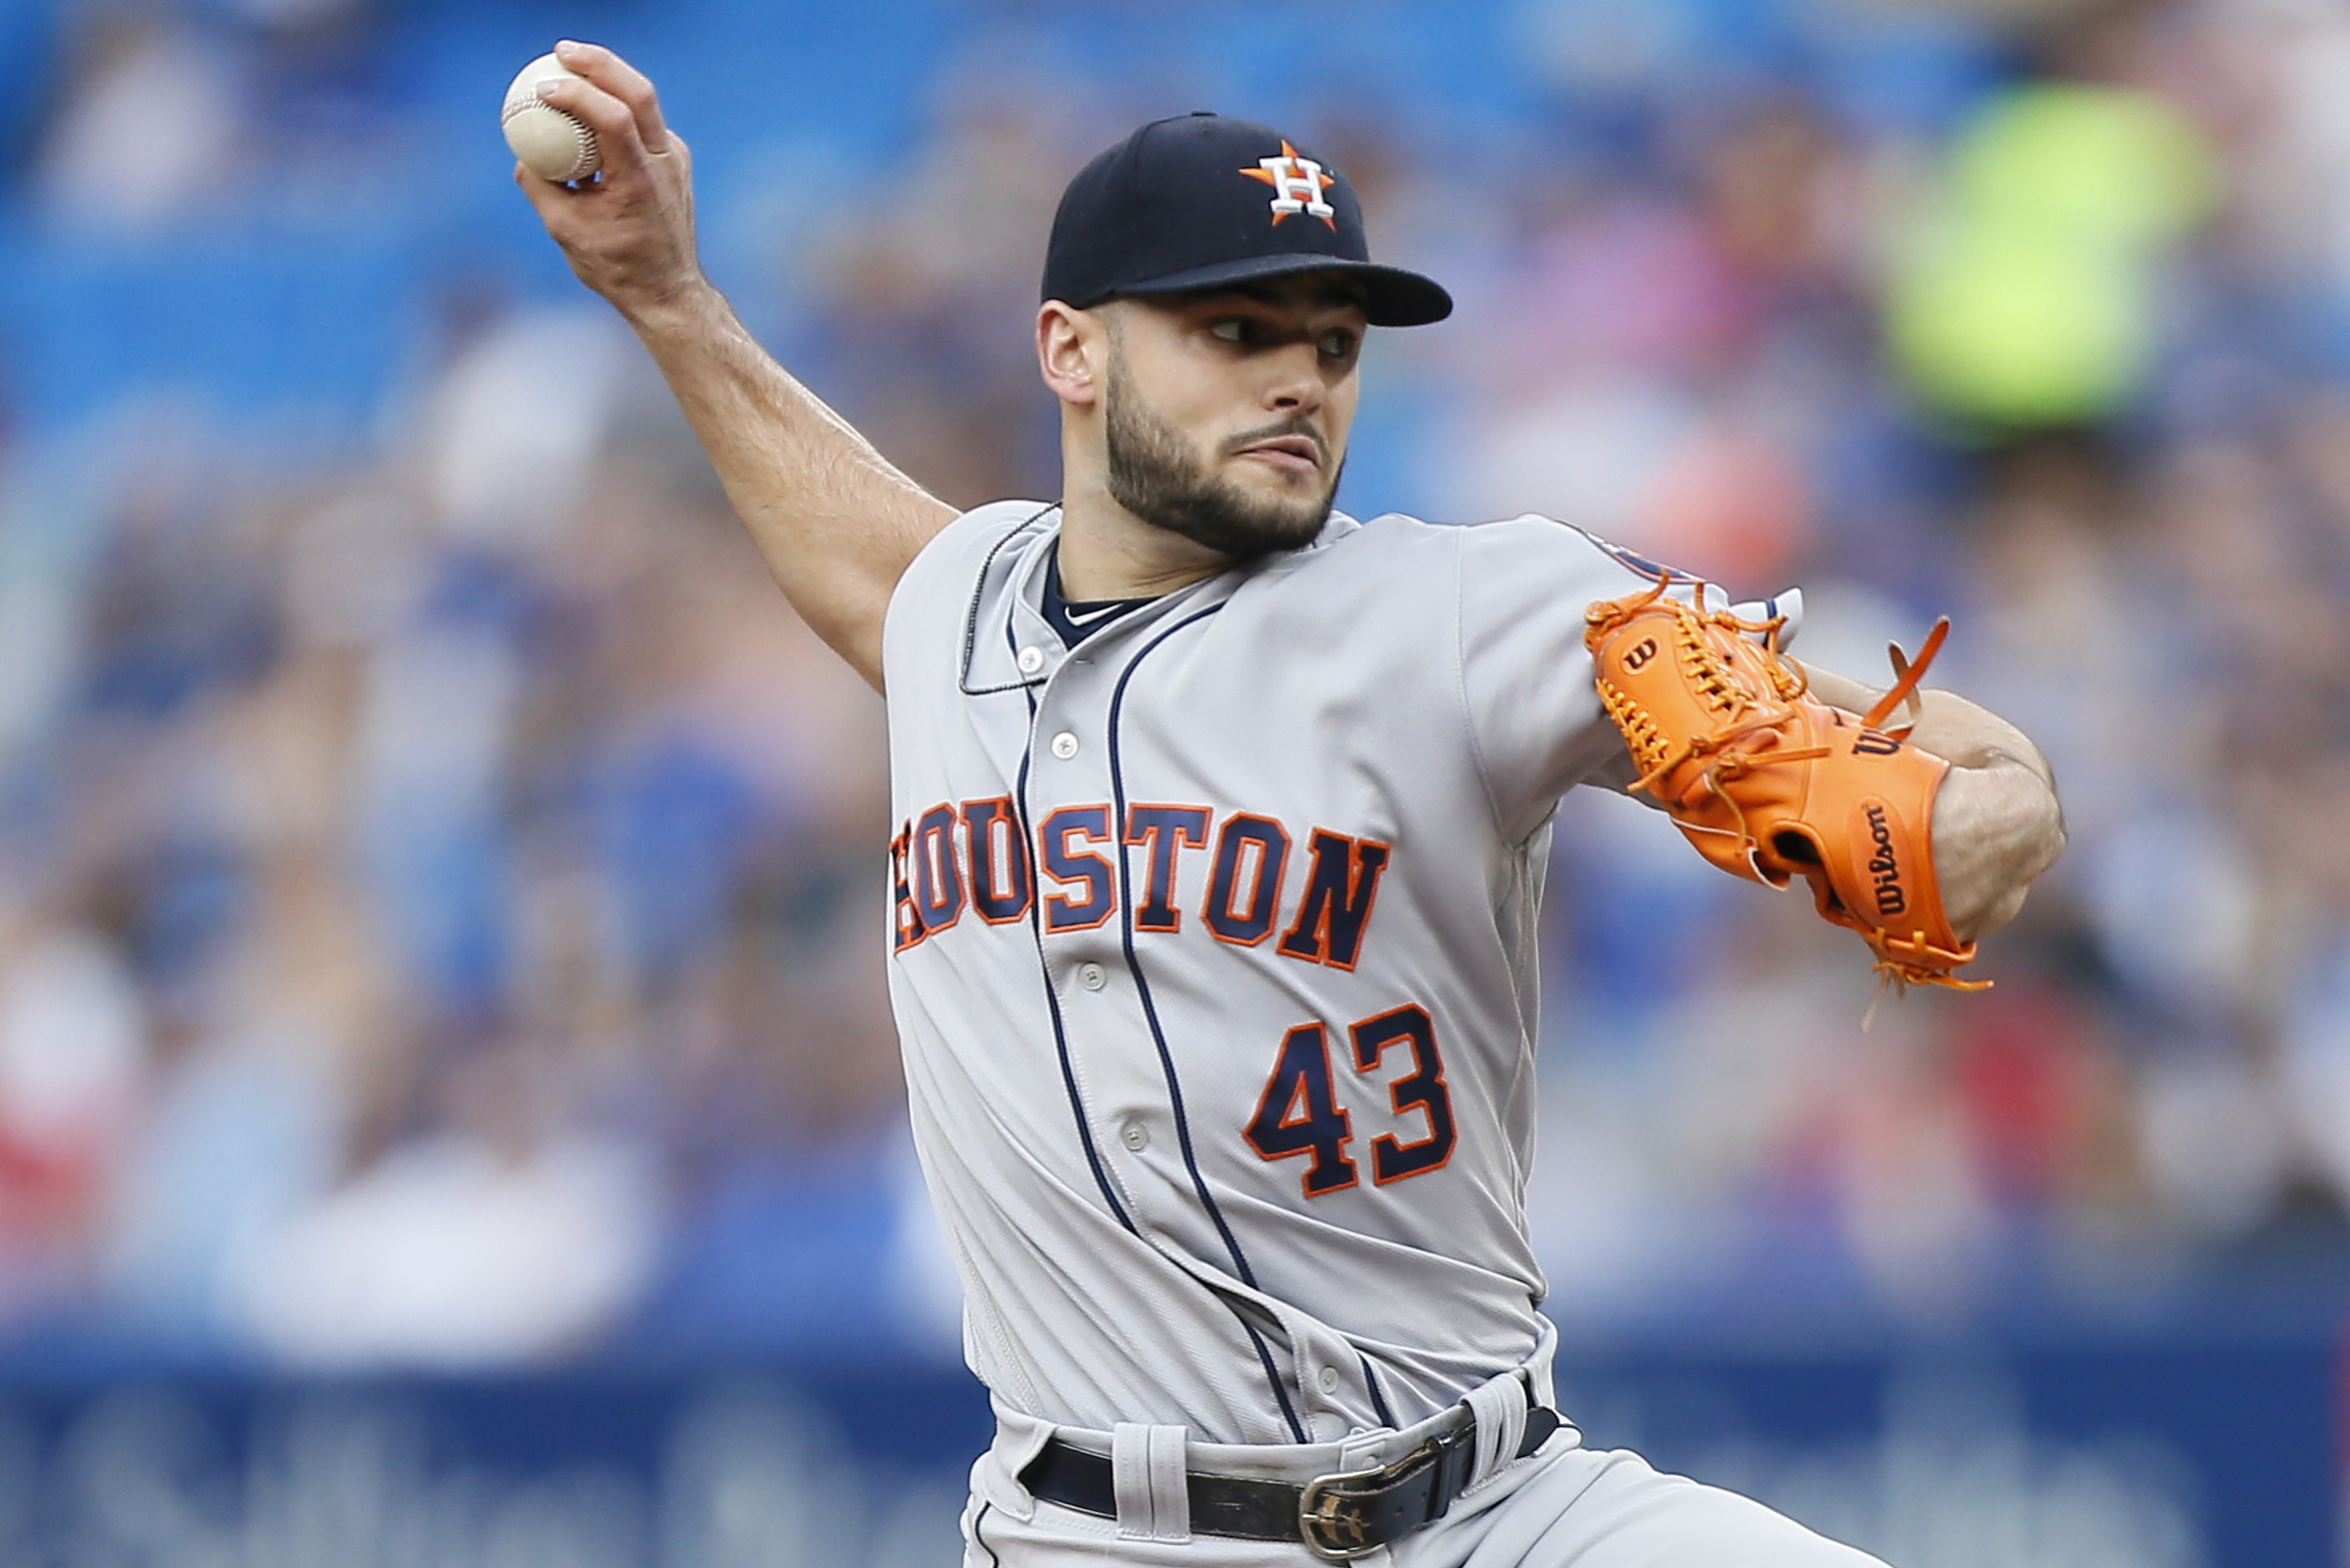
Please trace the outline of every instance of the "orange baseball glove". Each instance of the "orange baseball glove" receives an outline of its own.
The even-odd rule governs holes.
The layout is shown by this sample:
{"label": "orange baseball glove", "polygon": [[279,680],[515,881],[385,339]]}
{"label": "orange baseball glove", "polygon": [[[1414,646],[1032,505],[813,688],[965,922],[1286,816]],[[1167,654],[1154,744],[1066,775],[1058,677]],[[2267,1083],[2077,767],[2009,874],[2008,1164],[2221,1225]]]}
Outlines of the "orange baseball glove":
{"label": "orange baseball glove", "polygon": [[1702,854],[1732,873],[1782,888],[1797,874],[1809,879],[1821,916],[1859,932],[1876,954],[1876,969],[1893,982],[1984,988],[1952,974],[1976,955],[1974,943],[1959,943],[1942,905],[1931,853],[1932,802],[1949,764],[1908,744],[1908,725],[1880,728],[1912,695],[1948,630],[1938,623],[1914,665],[1894,650],[1896,684],[1866,717],[1856,718],[1811,698],[1803,672],[1777,652],[1783,617],[1759,623],[1704,607],[1701,584],[1693,606],[1665,596],[1674,581],[1668,574],[1650,592],[1589,606],[1586,633],[1600,697],[1642,775],[1633,789],[1650,791]]}

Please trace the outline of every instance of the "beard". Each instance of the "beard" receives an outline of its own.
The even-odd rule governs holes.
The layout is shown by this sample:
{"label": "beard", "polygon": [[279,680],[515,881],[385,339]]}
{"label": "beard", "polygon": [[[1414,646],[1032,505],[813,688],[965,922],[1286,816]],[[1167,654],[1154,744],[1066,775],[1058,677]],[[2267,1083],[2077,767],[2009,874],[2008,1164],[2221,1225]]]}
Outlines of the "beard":
{"label": "beard", "polygon": [[[1257,496],[1230,481],[1211,474],[1181,432],[1146,404],[1136,392],[1121,357],[1113,355],[1105,395],[1108,486],[1113,499],[1141,521],[1182,537],[1222,555],[1242,560],[1302,547],[1317,537],[1331,512],[1342,464],[1316,496]],[[1290,418],[1226,439],[1219,447],[1228,454],[1277,436],[1302,435],[1311,441],[1327,465],[1327,445],[1319,430],[1304,418]]]}

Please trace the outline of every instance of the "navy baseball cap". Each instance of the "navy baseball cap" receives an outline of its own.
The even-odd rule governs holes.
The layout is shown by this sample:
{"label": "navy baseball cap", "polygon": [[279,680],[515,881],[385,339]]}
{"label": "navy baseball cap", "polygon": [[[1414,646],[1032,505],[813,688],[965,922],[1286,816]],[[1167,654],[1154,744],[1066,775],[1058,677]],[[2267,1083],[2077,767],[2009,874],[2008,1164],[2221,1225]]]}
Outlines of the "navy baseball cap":
{"label": "navy baseball cap", "polygon": [[1315,271],[1345,272],[1364,286],[1366,319],[1376,326],[1418,326],[1444,319],[1453,307],[1447,291],[1423,275],[1370,262],[1358,201],[1343,175],[1263,125],[1200,112],[1149,123],[1091,161],[1069,184],[1055,217],[1044,270],[1043,297],[1084,309],[1112,297],[1171,293]]}

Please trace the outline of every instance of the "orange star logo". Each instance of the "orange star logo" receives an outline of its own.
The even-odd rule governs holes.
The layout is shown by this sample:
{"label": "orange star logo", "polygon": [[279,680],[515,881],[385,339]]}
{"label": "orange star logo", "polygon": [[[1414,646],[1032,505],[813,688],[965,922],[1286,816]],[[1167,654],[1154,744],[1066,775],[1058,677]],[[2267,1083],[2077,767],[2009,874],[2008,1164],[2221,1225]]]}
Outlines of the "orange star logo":
{"label": "orange star logo", "polygon": [[1274,193],[1270,206],[1272,223],[1277,226],[1284,218],[1301,212],[1320,219],[1334,231],[1334,209],[1323,199],[1323,194],[1335,181],[1317,161],[1303,158],[1284,137],[1279,156],[1261,158],[1256,166],[1236,171],[1271,187]]}

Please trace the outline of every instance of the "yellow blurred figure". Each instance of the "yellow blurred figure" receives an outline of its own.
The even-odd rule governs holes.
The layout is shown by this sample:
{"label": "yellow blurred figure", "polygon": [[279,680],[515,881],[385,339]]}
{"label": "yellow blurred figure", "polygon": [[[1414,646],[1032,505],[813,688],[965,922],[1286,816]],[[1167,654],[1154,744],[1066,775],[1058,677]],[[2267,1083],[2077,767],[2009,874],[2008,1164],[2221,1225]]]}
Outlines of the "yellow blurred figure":
{"label": "yellow blurred figure", "polygon": [[2166,251],[2210,210],[2217,195],[2217,172],[2199,131],[2158,98],[2135,90],[2043,83],[2003,94],[1958,138],[1942,192],[1897,263],[1885,309],[1891,355],[1911,390],[1929,410],[1969,427],[2024,428],[2092,424],[2113,414],[2135,390],[2146,369],[2153,341],[2157,266]]}

